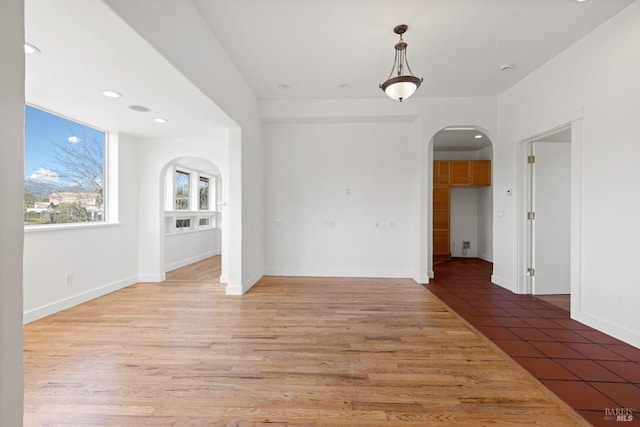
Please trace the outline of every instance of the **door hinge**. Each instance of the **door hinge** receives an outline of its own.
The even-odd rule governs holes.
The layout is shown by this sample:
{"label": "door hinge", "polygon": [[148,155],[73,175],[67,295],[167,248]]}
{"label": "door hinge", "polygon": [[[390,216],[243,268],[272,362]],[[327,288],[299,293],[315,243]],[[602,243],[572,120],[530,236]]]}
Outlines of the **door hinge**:
{"label": "door hinge", "polygon": [[528,212],[527,215],[527,219],[530,220],[534,220],[535,218],[535,212]]}
{"label": "door hinge", "polygon": [[529,155],[527,158],[528,163],[531,164],[535,163],[535,155]]}
{"label": "door hinge", "polygon": [[528,268],[527,271],[527,276],[533,276],[531,277],[535,276],[535,269],[533,268]]}

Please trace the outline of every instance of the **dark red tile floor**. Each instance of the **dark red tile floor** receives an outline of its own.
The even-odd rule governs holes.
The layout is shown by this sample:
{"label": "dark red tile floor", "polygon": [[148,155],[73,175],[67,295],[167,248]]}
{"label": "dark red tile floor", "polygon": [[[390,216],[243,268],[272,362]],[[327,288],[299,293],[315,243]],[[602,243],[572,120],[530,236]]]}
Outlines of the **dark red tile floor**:
{"label": "dark red tile floor", "polygon": [[[481,332],[575,410],[590,423],[596,426],[629,425],[640,425],[640,349],[634,347],[571,319],[568,312],[533,296],[515,294],[490,282],[492,264],[478,259],[466,258],[456,258],[434,266],[435,277],[426,287],[468,322]],[[615,409],[632,410],[632,421],[616,421]]]}

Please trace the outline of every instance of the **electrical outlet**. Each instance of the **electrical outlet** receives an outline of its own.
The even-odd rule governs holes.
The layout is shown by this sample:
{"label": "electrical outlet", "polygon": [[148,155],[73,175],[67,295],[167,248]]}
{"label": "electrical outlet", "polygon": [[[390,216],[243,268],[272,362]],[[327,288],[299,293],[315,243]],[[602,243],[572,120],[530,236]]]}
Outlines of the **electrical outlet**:
{"label": "electrical outlet", "polygon": [[463,249],[470,249],[470,241],[463,241]]}
{"label": "electrical outlet", "polygon": [[72,283],[73,278],[72,273],[66,273],[65,276],[65,284],[66,286],[70,286]]}

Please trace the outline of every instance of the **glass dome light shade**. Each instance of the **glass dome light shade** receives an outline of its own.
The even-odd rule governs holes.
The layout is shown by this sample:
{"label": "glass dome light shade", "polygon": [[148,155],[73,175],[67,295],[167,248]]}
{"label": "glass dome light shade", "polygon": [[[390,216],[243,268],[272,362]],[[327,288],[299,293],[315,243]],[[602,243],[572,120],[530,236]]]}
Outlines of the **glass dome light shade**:
{"label": "glass dome light shade", "polygon": [[423,80],[411,75],[407,75],[403,76],[399,76],[389,79],[379,86],[386,94],[390,98],[401,102],[405,99],[409,98],[417,89]]}

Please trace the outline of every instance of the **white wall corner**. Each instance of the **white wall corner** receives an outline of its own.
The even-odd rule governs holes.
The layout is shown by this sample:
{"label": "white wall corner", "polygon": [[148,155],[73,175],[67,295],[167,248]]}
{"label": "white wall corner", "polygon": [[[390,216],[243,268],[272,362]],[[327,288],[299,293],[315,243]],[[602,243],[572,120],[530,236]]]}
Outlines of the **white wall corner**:
{"label": "white wall corner", "polygon": [[495,275],[491,275],[491,281],[492,283],[502,287],[515,293],[513,284],[508,280],[499,276]]}
{"label": "white wall corner", "polygon": [[229,283],[226,288],[226,295],[243,295],[255,285],[263,276],[263,275],[259,273],[254,273],[249,279],[245,281],[242,285]]}
{"label": "white wall corner", "polygon": [[141,275],[138,277],[138,281],[141,282],[151,282],[155,283],[158,282],[162,282],[166,280],[166,273],[163,273],[159,274],[155,274]]}
{"label": "white wall corner", "polygon": [[489,255],[485,254],[481,254],[477,257],[487,262],[493,263],[493,257]]}

